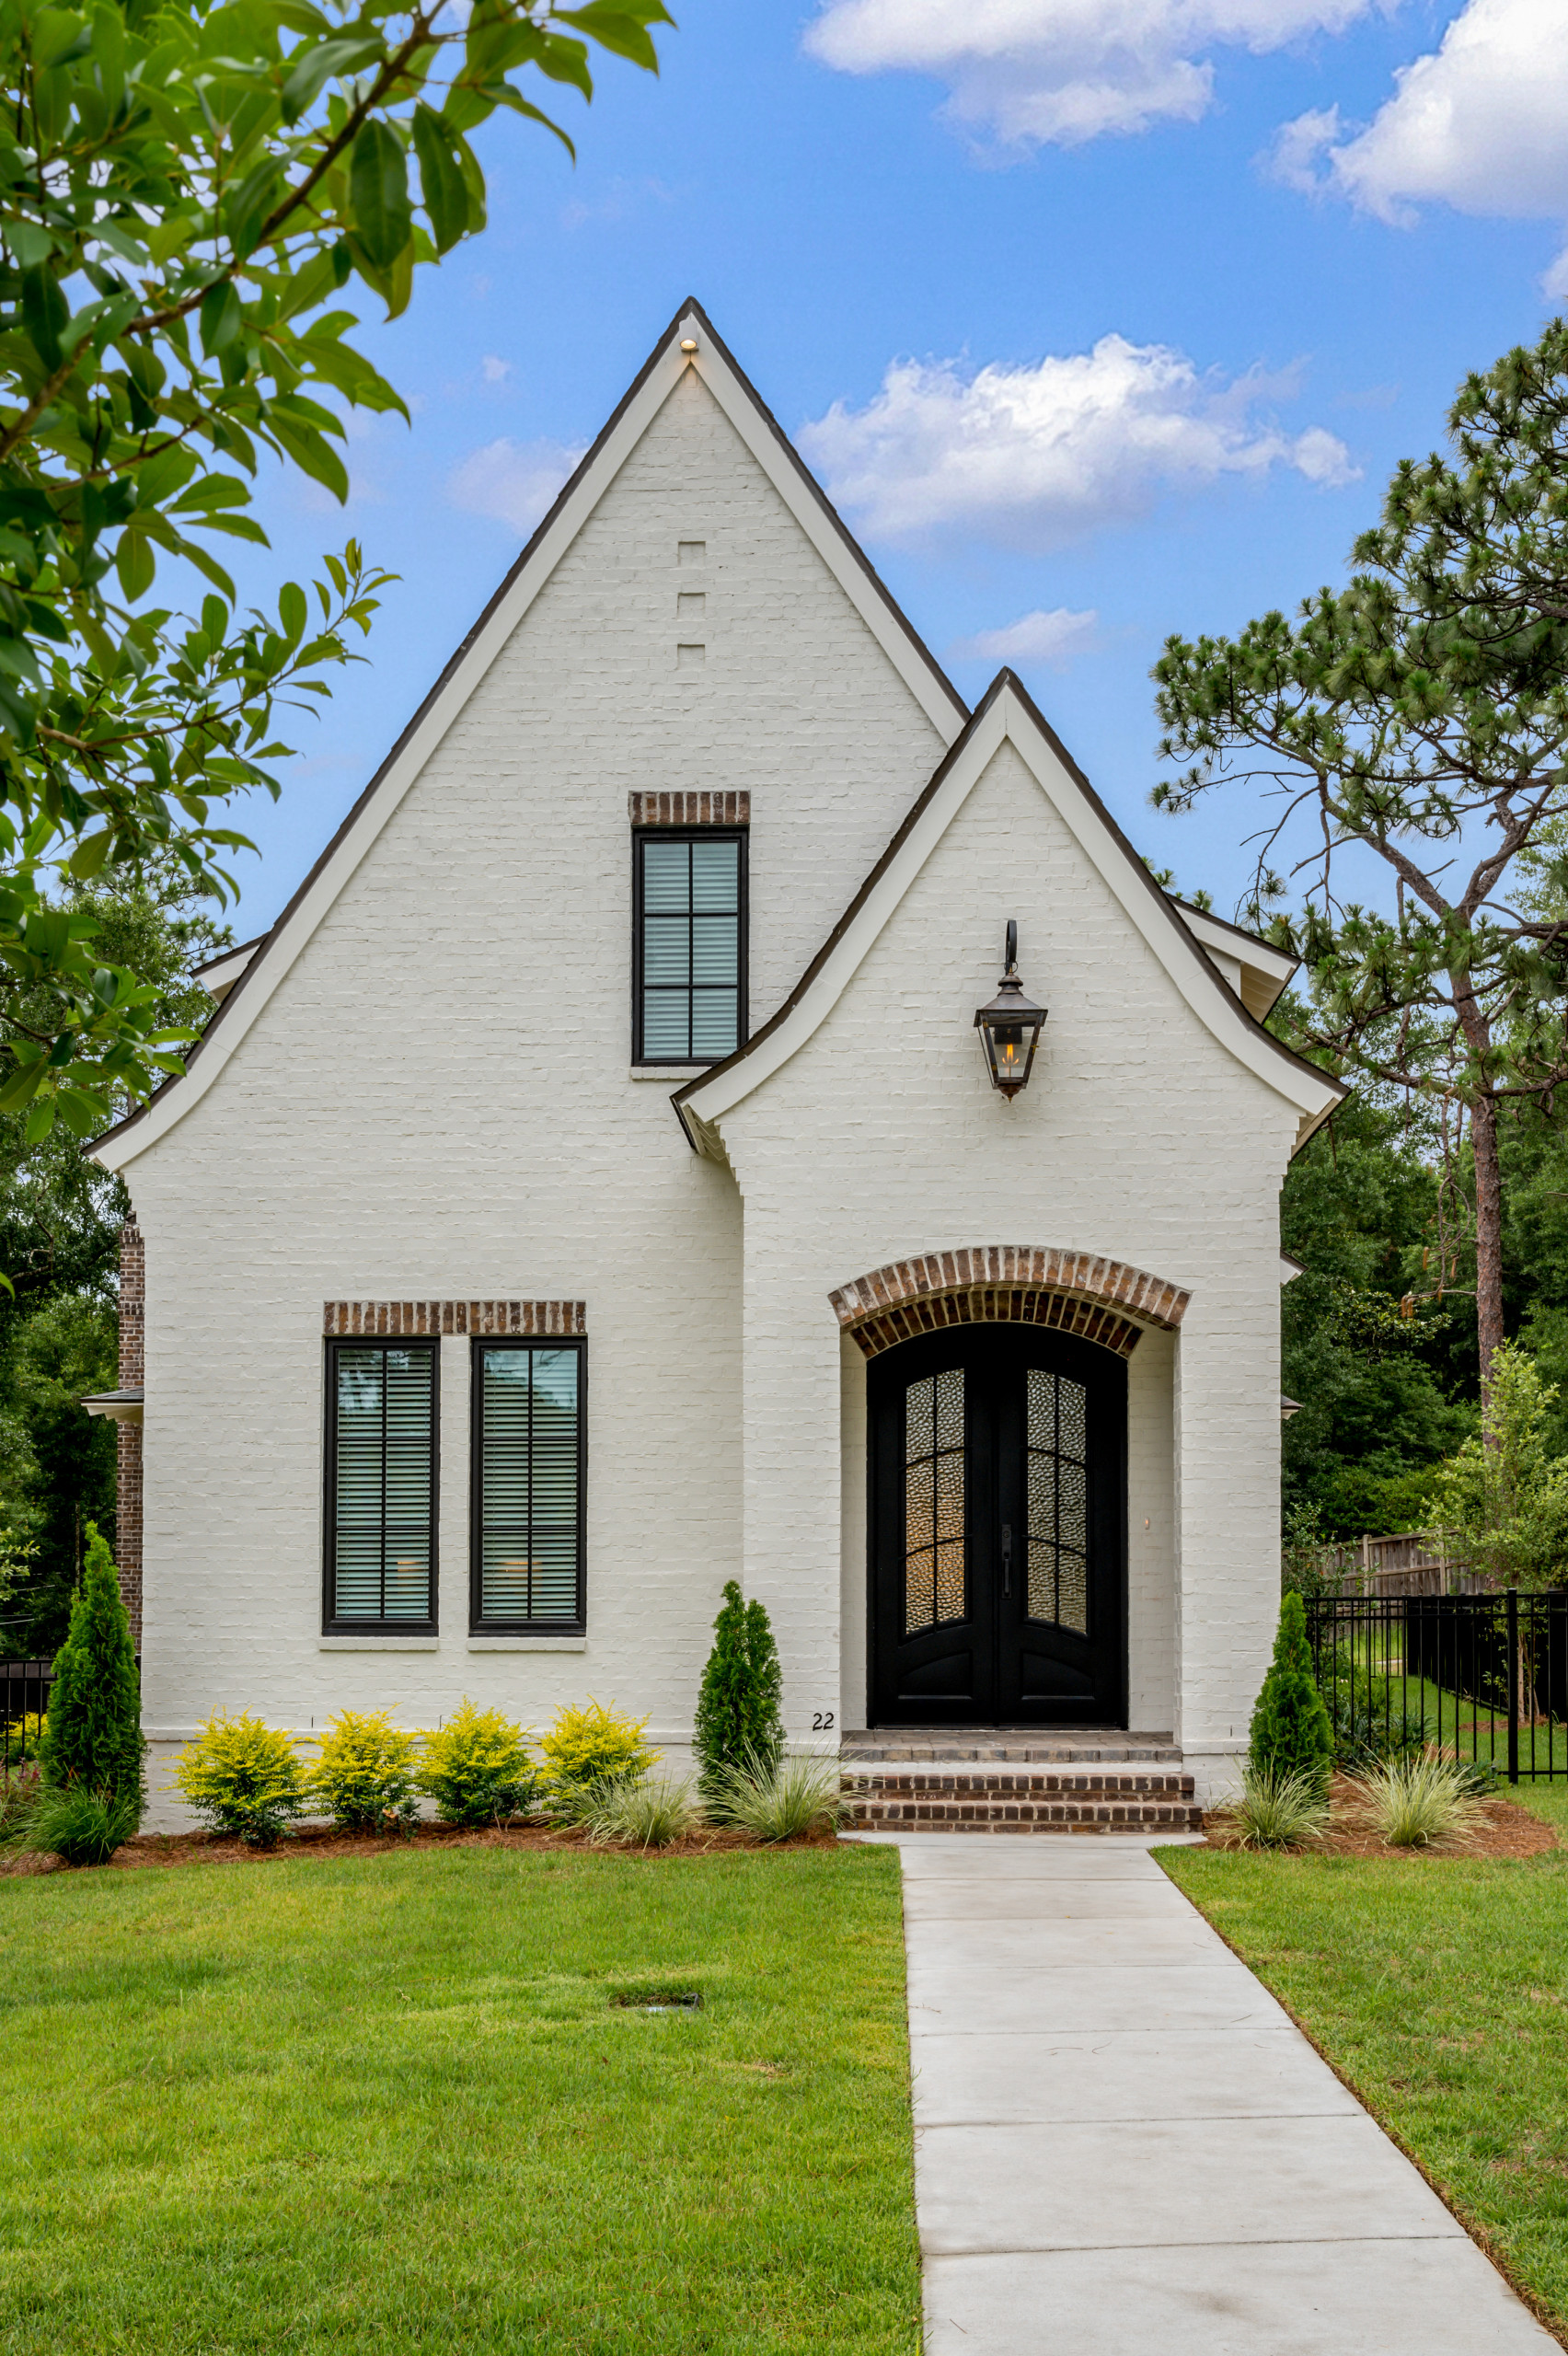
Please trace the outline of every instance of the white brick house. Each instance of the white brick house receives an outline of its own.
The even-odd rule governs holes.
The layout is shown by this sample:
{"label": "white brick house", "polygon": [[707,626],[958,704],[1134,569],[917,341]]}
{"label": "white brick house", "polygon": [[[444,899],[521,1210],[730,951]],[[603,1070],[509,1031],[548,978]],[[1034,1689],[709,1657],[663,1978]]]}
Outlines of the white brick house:
{"label": "white brick house", "polygon": [[[146,1260],[141,1585],[146,1732],[168,1743],[213,1706],[249,1707],[304,1731],[344,1703],[432,1724],[466,1692],[536,1724],[589,1692],[648,1715],[665,1746],[684,1745],[723,1581],[765,1600],[780,1642],[790,1733],[805,1744],[868,1727],[1142,1727],[1169,1733],[1206,1790],[1241,1747],[1277,1612],[1279,1183],[1338,1091],[1259,1027],[1290,968],[1272,949],[1163,896],[1016,679],[1004,672],[971,715],[876,579],[696,305],[687,306],[273,930],[208,975],[221,1005],[188,1070],[95,1149],[129,1184]],[[1049,1011],[1028,1085],[1011,1101],[992,1085],[973,1018],[997,989],[1009,919],[1026,989]],[[137,1436],[127,1430],[122,1550],[133,1579]]]}

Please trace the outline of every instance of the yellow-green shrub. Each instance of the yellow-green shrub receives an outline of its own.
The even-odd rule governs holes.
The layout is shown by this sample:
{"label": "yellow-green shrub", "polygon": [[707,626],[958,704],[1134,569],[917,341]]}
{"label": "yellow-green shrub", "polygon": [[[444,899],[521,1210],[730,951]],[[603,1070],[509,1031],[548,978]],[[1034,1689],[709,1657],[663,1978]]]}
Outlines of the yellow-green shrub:
{"label": "yellow-green shrub", "polygon": [[175,1764],[174,1782],[190,1806],[218,1833],[240,1838],[247,1845],[266,1850],[274,1846],[291,1820],[304,1813],[307,1805],[306,1770],[290,1736],[251,1714],[214,1712],[200,1727],[196,1739],[180,1751]]}
{"label": "yellow-green shrub", "polygon": [[341,1829],[359,1831],[409,1828],[417,1820],[418,1809],[413,1796],[420,1737],[394,1727],[386,1710],[364,1714],[346,1710],[335,1714],[318,1738],[318,1757],[306,1782],[309,1795]]}
{"label": "yellow-green shrub", "polygon": [[528,1811],[535,1797],[538,1776],[527,1748],[528,1731],[496,1709],[480,1711],[467,1697],[441,1728],[425,1735],[423,1756],[415,1778],[416,1788],[435,1800],[443,1821],[469,1826],[500,1822]]}
{"label": "yellow-green shrub", "polygon": [[570,1812],[574,1804],[609,1782],[635,1782],[643,1778],[661,1755],[644,1742],[647,1717],[637,1721],[591,1698],[584,1706],[562,1708],[539,1743],[544,1763],[545,1797],[551,1808]]}

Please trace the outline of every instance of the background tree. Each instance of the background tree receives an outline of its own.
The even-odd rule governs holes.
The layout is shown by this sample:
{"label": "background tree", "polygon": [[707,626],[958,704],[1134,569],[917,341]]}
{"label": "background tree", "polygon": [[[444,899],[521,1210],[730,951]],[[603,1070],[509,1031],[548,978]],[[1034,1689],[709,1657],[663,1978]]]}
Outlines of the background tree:
{"label": "background tree", "polygon": [[[1467,380],[1449,415],[1451,453],[1398,468],[1378,525],[1356,542],[1350,583],[1305,602],[1295,623],[1271,612],[1232,639],[1170,640],[1156,669],[1165,757],[1191,766],[1154,791],[1157,803],[1179,811],[1224,780],[1265,780],[1284,796],[1284,809],[1262,838],[1251,908],[1255,918],[1287,889],[1274,860],[1305,881],[1300,912],[1274,919],[1274,937],[1304,956],[1311,988],[1292,1032],[1293,1043],[1333,1069],[1435,1099],[1458,1111],[1472,1176],[1478,1361],[1482,1390],[1505,1333],[1502,1110],[1521,1104],[1551,1109],[1568,1071],[1568,921],[1507,898],[1522,854],[1550,852],[1568,812],[1568,323],[1555,321],[1538,344]],[[1353,888],[1376,895],[1374,906],[1346,896]]]}
{"label": "background tree", "polygon": [[[236,793],[276,790],[279,710],[327,693],[323,672],[352,657],[382,585],[352,542],[314,591],[285,585],[274,615],[236,616],[235,586],[210,546],[213,534],[265,543],[249,504],[264,454],[346,497],[340,405],[402,410],[397,393],[344,339],[356,318],[338,299],[355,276],[396,316],[409,304],[414,272],[483,227],[486,184],[469,134],[499,108],[567,136],[524,92],[553,82],[591,97],[590,47],[657,68],[649,26],[670,21],[660,1],[419,0],[94,0],[85,8],[0,3],[0,1012],[9,1028],[11,1068],[0,1087],[0,1114],[23,1109],[35,1142],[60,1118],[81,1137],[177,1066],[180,1027],[159,1021],[157,988],[133,962],[115,962],[92,903],[63,903],[61,888],[163,860],[179,865],[190,890],[221,902],[229,886],[222,861],[245,841],[225,818]],[[163,558],[202,575],[210,587],[193,618],[146,603]]]}
{"label": "background tree", "polygon": [[[115,1530],[117,1426],[81,1411],[83,1393],[114,1388],[118,1374],[118,1237],[126,1204],[121,1183],[88,1161],[63,1125],[29,1147],[25,1112],[0,1112],[0,1265],[12,1272],[14,1290],[0,1294],[0,1550],[25,1548],[0,1607],[0,1644],[10,1655],[52,1653],[63,1639],[82,1568],[87,1523]],[[127,877],[76,888],[70,905],[90,909],[112,957],[145,976],[158,1024],[200,1030],[214,1002],[189,970],[231,943],[208,904],[190,900],[179,865],[155,861],[140,884]],[[9,1066],[9,1033],[0,1018],[0,1075]]]}

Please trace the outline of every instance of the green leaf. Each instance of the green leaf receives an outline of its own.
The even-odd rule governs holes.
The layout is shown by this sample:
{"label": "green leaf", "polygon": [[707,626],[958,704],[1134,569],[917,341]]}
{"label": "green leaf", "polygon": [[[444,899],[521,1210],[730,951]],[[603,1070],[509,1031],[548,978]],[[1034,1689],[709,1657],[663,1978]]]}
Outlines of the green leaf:
{"label": "green leaf", "polygon": [[411,237],[412,216],[408,190],[406,157],[400,142],[385,123],[373,120],[365,123],[356,137],[352,153],[350,173],[351,205],[358,241],[375,268],[389,272]]}
{"label": "green leaf", "polygon": [[279,596],[279,612],[284,633],[291,647],[296,645],[303,636],[308,621],[308,607],[305,594],[298,584],[291,582],[284,584]]}
{"label": "green leaf", "polygon": [[201,333],[203,349],[209,357],[217,357],[235,341],[243,326],[243,308],[237,290],[232,281],[225,280],[206,289],[200,306]]}
{"label": "green leaf", "polygon": [[575,144],[564,129],[507,85],[494,86],[486,95],[493,98],[496,104],[504,106],[525,119],[532,120],[549,131],[559,140],[574,161],[576,157]]}
{"label": "green leaf", "polygon": [[21,311],[25,330],[46,371],[52,375],[59,367],[63,359],[62,338],[71,314],[63,294],[52,272],[41,265],[24,270],[21,280]]}
{"label": "green leaf", "polygon": [[47,230],[38,224],[19,217],[11,217],[4,221],[5,242],[17,263],[24,270],[38,267],[47,260],[54,250],[54,240]]}
{"label": "green leaf", "polygon": [[83,18],[68,11],[46,7],[38,11],[32,21],[31,51],[34,66],[39,72],[47,71],[65,61],[73,51],[85,52],[90,42]]}
{"label": "green leaf", "polygon": [[69,860],[69,872],[79,880],[87,880],[99,873],[105,864],[113,842],[113,836],[106,830],[86,838],[79,844]]}
{"label": "green leaf", "polygon": [[156,574],[156,560],[151,545],[142,531],[128,527],[121,534],[116,551],[116,569],[121,588],[128,600],[134,602],[151,586]]}
{"label": "green leaf", "polygon": [[445,252],[467,232],[469,220],[468,192],[460,161],[442,120],[422,101],[414,110],[412,134],[420,166],[422,198],[439,254]]}
{"label": "green leaf", "polygon": [[615,0],[589,0],[589,5],[579,8],[555,11],[554,20],[571,25],[605,49],[657,75],[658,56],[645,25],[649,21],[673,23],[662,6],[649,11],[615,5]]}
{"label": "green leaf", "polygon": [[283,87],[281,104],[285,122],[294,123],[311,106],[329,79],[352,74],[364,65],[376,62],[385,54],[384,43],[378,36],[329,40],[301,52]]}

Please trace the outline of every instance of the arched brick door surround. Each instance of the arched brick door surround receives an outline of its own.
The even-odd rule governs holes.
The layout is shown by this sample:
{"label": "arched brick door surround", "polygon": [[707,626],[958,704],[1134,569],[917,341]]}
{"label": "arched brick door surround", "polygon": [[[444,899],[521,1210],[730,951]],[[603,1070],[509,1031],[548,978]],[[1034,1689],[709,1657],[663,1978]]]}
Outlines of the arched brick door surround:
{"label": "arched brick door surround", "polygon": [[1130,1357],[1145,1325],[1172,1332],[1179,1327],[1191,1295],[1161,1278],[1113,1259],[1048,1247],[978,1246],[891,1263],[836,1289],[829,1296],[838,1320],[868,1358],[913,1336],[954,1325],[981,1322],[1014,1322],[1057,1328]]}

